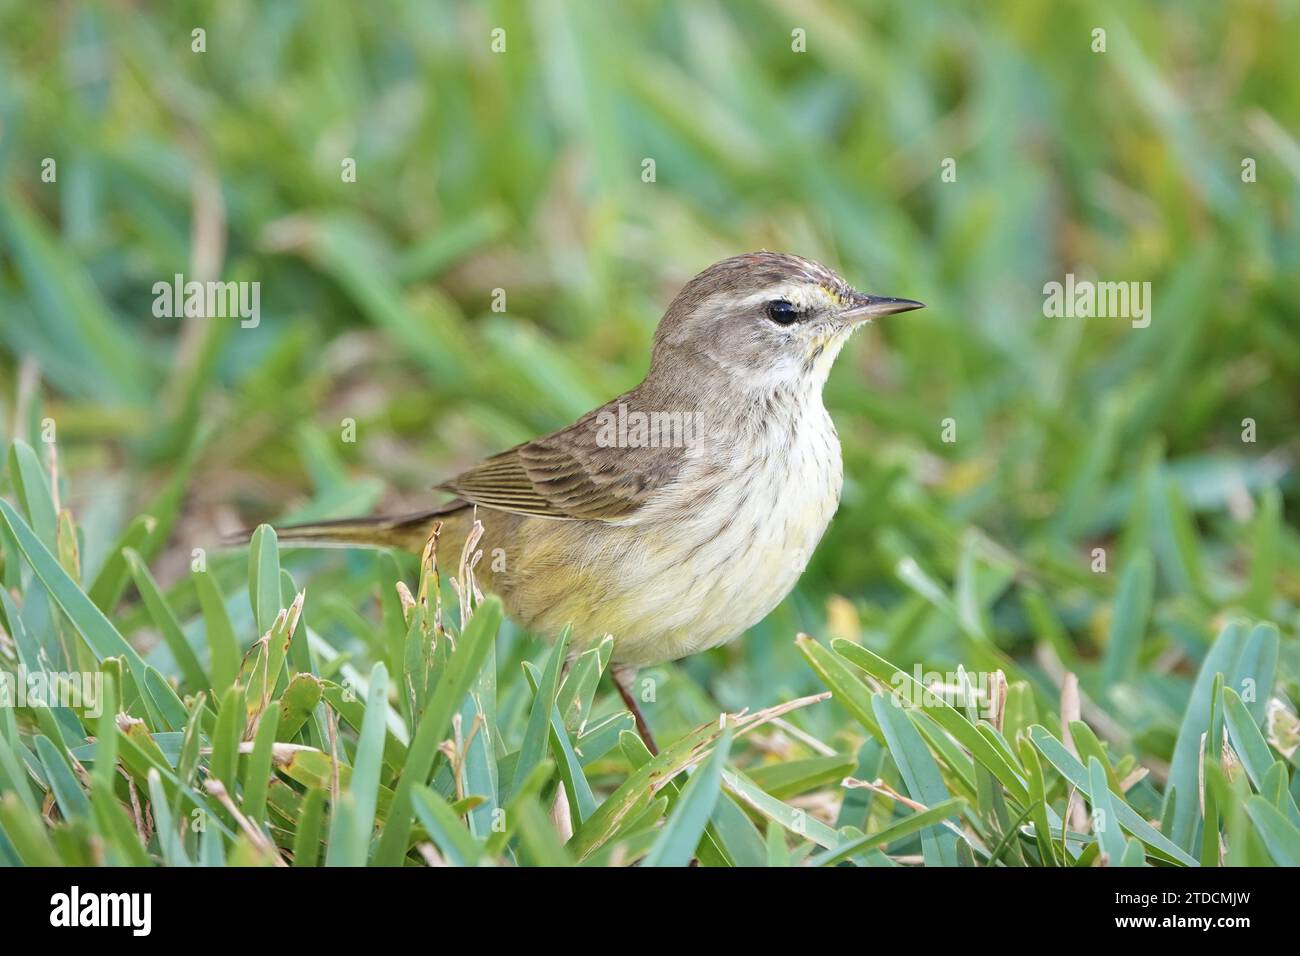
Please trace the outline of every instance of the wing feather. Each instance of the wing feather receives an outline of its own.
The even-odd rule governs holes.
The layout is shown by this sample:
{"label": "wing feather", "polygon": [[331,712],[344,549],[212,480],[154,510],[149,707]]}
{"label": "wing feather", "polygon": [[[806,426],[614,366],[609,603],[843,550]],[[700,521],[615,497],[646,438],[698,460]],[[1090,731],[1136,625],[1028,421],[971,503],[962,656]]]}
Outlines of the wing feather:
{"label": "wing feather", "polygon": [[563,430],[505,451],[437,486],[481,507],[558,519],[616,521],[631,517],[677,476],[685,456],[685,448],[625,448],[600,441],[601,412],[631,399],[631,395],[617,399]]}

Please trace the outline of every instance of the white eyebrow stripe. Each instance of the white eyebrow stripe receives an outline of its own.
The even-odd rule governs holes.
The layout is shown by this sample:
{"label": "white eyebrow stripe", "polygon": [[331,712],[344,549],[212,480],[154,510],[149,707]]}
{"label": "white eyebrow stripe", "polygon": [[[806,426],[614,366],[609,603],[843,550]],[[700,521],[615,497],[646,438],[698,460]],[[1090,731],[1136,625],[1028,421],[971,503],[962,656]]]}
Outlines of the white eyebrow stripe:
{"label": "white eyebrow stripe", "polygon": [[820,284],[813,282],[783,282],[768,287],[743,298],[737,304],[741,306],[752,306],[779,299],[788,301],[802,311],[807,309],[832,307],[837,304],[835,298]]}

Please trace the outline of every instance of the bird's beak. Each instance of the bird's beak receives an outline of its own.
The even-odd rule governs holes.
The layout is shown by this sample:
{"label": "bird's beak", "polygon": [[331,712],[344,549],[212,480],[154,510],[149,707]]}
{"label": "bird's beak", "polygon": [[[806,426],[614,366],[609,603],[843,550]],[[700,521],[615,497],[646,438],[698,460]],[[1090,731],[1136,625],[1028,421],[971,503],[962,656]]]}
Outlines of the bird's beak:
{"label": "bird's beak", "polygon": [[840,318],[854,324],[883,316],[924,308],[925,304],[911,299],[879,296],[858,293],[854,293],[853,301],[849,308],[840,314]]}

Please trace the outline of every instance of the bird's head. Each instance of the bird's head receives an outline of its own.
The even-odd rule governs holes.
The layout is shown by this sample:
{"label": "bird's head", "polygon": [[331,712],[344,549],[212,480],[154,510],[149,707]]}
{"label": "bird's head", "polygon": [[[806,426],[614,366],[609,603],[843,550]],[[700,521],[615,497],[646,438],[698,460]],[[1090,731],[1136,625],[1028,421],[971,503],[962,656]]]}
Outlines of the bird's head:
{"label": "bird's head", "polygon": [[[922,308],[922,302],[871,295],[857,291],[832,270],[816,262],[787,253],[757,252],[721,260],[694,277],[674,299],[656,331],[651,375],[702,374],[708,379],[700,387],[719,387],[724,381],[756,394],[821,388],[838,352],[854,330],[875,317]],[[719,380],[713,369],[726,376]]]}

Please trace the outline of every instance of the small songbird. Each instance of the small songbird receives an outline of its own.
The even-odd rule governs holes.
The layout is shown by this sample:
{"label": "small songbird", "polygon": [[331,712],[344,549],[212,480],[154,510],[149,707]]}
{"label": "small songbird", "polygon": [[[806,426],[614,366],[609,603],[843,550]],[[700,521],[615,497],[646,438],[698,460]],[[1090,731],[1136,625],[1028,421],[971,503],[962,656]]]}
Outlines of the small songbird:
{"label": "small songbird", "polygon": [[280,529],[281,540],[292,543],[391,547],[419,552],[439,522],[439,553],[458,555],[475,519],[484,527],[478,547],[495,559],[479,563],[480,586],[500,596],[508,612],[523,628],[552,638],[572,624],[575,653],[612,634],[616,682],[644,737],[650,737],[627,687],[635,668],[669,661],[728,642],[762,619],[791,591],[839,504],[843,475],[838,435],[822,401],[823,386],[837,354],[854,331],[871,318],[922,308],[922,302],[858,293],[831,269],[795,255],[759,252],[722,260],[697,275],[676,296],[656,329],[650,370],[641,384],[560,430],[499,453],[436,487],[456,495],[450,503],[415,514],[357,519]]}

